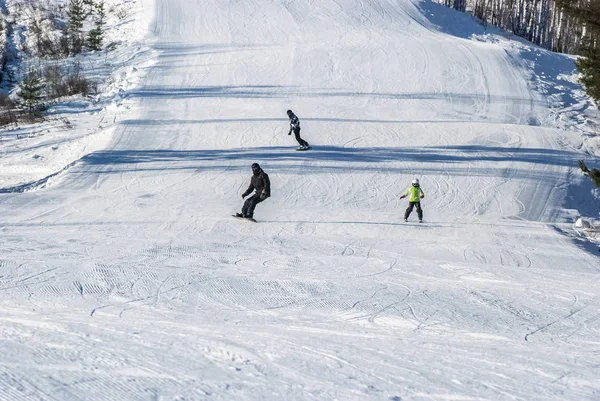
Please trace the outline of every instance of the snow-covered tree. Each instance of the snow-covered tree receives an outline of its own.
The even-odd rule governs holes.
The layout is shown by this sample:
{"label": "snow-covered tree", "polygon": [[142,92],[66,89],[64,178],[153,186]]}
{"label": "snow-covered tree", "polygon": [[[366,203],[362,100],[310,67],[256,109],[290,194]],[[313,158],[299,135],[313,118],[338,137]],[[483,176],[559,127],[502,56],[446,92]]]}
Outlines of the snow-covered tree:
{"label": "snow-covered tree", "polygon": [[71,50],[74,54],[81,52],[84,43],[83,36],[83,26],[86,15],[83,0],[69,0],[68,9],[68,14],[69,18],[68,23],[68,32]]}
{"label": "snow-covered tree", "polygon": [[5,23],[2,15],[0,11],[0,83],[4,82],[4,68],[6,60],[6,49],[8,44],[6,34]]}
{"label": "snow-covered tree", "polygon": [[36,69],[30,69],[28,73],[22,81],[18,95],[22,99],[22,103],[24,107],[31,111],[35,109],[41,104],[42,100],[42,93],[44,86],[41,80],[40,75]]}
{"label": "snow-covered tree", "polygon": [[92,5],[93,14],[94,22],[94,28],[89,31],[87,38],[87,43],[89,48],[93,50],[101,50],[104,38],[104,29],[106,14],[104,1],[101,0],[97,3]]}

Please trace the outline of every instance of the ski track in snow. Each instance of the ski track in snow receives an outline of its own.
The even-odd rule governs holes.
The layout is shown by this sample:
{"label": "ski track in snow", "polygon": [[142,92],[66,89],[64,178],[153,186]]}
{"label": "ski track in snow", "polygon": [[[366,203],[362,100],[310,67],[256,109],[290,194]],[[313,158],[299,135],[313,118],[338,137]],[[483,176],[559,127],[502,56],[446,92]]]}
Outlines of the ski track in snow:
{"label": "ski track in snow", "polygon": [[[428,20],[422,3],[355,0],[240,2],[155,0],[151,38],[157,60],[141,85],[130,93],[141,104],[120,123],[108,148],[87,155],[36,192],[0,193],[2,252],[0,258],[0,400],[436,400],[440,399],[531,400],[595,399],[600,393],[600,311],[598,293],[599,259],[559,231],[570,226],[564,209],[569,176],[581,154],[561,147],[558,135],[574,139],[580,134],[530,122],[549,121],[546,102],[529,87],[524,74],[502,43],[482,43],[446,34]],[[228,217],[240,208],[253,162],[259,162],[272,179],[272,197],[256,207],[257,225]],[[397,199],[416,175],[424,190],[425,225],[401,221],[407,202]],[[294,152],[294,136],[287,136],[285,109],[294,109],[302,121],[302,136],[314,146],[310,152]]]}

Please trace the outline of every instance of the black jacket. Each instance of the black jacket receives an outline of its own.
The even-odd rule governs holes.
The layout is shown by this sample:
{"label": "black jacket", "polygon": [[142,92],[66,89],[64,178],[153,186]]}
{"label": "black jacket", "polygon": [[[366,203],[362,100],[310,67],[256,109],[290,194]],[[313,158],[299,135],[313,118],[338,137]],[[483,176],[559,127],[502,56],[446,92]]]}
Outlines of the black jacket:
{"label": "black jacket", "polygon": [[291,131],[300,129],[300,122],[298,118],[295,114],[292,113],[289,117],[290,125],[290,133]]}
{"label": "black jacket", "polygon": [[243,198],[250,194],[255,189],[257,193],[261,195],[265,194],[265,198],[270,197],[270,180],[267,174],[261,169],[258,174],[253,174],[251,178],[250,184],[246,191],[243,194]]}

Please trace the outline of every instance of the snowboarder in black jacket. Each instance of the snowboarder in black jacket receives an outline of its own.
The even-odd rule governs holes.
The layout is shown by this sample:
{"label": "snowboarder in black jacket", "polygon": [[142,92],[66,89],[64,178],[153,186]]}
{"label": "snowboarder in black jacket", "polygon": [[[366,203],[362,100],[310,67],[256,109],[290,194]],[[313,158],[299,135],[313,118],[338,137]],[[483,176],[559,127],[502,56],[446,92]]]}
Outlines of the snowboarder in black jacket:
{"label": "snowboarder in black jacket", "polygon": [[263,201],[270,196],[270,181],[268,176],[262,169],[258,163],[253,163],[251,167],[253,174],[251,178],[250,183],[246,191],[242,195],[242,199],[246,198],[252,191],[256,191],[252,196],[246,199],[242,208],[242,213],[237,213],[235,217],[242,217],[251,219],[253,218],[254,210],[257,204]]}
{"label": "snowboarder in black jacket", "polygon": [[292,110],[287,110],[287,114],[289,118],[290,124],[290,130],[288,133],[290,136],[293,130],[295,137],[299,144],[301,149],[306,149],[309,147],[309,143],[304,140],[300,137],[300,122],[297,116],[293,112]]}

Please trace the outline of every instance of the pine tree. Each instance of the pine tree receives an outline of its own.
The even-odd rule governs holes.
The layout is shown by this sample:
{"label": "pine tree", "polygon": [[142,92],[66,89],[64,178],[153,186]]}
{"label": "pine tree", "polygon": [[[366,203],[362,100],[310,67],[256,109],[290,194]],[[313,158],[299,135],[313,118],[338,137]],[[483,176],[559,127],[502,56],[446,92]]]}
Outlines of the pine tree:
{"label": "pine tree", "polygon": [[595,100],[596,104],[600,104],[600,55],[597,50],[591,49],[587,49],[583,57],[576,61],[576,66],[581,74],[580,81],[584,86],[588,95]]}
{"label": "pine tree", "polygon": [[83,25],[85,18],[85,13],[83,0],[69,0],[68,9],[68,14],[69,18],[68,23],[68,34],[70,39],[71,51],[76,54],[81,52],[83,45],[83,34],[82,36]]}
{"label": "pine tree", "polygon": [[35,69],[30,69],[29,72],[23,80],[21,84],[20,89],[18,95],[22,100],[24,106],[30,111],[34,111],[40,104],[41,106],[43,85],[41,80],[40,75]]}
{"label": "pine tree", "polygon": [[94,28],[88,33],[87,42],[89,48],[93,50],[101,50],[104,37],[104,26],[106,14],[105,11],[105,5],[104,0],[101,0],[97,3],[92,6],[94,13]]}

